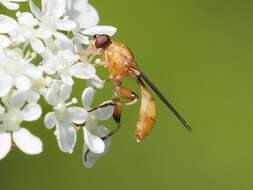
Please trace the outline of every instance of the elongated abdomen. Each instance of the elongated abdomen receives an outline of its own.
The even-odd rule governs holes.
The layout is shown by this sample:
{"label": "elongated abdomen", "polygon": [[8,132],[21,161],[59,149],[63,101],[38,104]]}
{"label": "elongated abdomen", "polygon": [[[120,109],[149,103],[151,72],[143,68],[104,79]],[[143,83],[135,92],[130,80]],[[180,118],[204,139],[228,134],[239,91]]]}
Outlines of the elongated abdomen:
{"label": "elongated abdomen", "polygon": [[139,115],[139,119],[137,125],[136,134],[136,138],[137,142],[139,142],[149,135],[151,131],[154,126],[156,119],[156,106],[153,98],[148,91],[144,83],[143,83],[140,78],[139,84],[141,92],[141,106]]}

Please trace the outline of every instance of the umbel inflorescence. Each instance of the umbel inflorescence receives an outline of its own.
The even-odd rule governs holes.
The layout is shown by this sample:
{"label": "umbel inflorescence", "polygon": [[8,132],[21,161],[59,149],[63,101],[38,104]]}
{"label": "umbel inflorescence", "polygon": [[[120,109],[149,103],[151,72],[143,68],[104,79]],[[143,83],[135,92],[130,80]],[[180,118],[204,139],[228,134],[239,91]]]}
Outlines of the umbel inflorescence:
{"label": "umbel inflorescence", "polygon": [[[87,0],[41,0],[41,9],[33,1],[23,0],[0,0],[1,6],[3,6],[11,11],[16,11],[16,18],[9,17],[0,13],[0,121],[0,159],[2,159],[10,152],[13,143],[24,153],[32,155],[41,153],[43,149],[42,141],[37,137],[30,133],[28,129],[22,127],[23,122],[32,122],[39,119],[42,115],[43,109],[39,102],[40,99],[44,99],[51,108],[51,112],[43,114],[45,127],[54,131],[60,150],[66,153],[72,153],[74,149],[77,139],[77,131],[83,131],[84,137],[84,154],[83,158],[84,164],[88,167],[92,167],[98,157],[104,155],[109,148],[111,141],[110,137],[104,139],[99,137],[105,136],[110,132],[106,127],[99,125],[99,121],[107,120],[111,117],[114,109],[113,105],[99,108],[92,111],[92,102],[97,89],[103,88],[104,82],[96,73],[96,66],[103,64],[99,59],[95,59],[93,54],[97,53],[88,50],[89,44],[93,35],[103,33],[111,36],[117,31],[114,27],[97,25],[99,21],[99,17],[94,7],[89,4]],[[75,78],[81,79],[86,81],[87,85],[82,94],[78,95],[72,93],[72,88],[75,84]],[[30,7],[30,12],[19,12],[19,2]],[[82,102],[82,107],[76,107],[78,100]],[[83,52],[81,57],[79,52]]]}

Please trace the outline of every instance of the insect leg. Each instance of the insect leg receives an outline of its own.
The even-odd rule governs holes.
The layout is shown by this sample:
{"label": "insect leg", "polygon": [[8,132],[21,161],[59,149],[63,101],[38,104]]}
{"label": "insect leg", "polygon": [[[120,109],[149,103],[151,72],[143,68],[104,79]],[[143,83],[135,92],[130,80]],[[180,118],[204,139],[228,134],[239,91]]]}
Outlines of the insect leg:
{"label": "insect leg", "polygon": [[115,103],[112,101],[109,101],[105,102],[94,108],[90,110],[88,110],[88,112],[92,112],[97,110],[101,108],[104,108],[108,106],[115,106]]}
{"label": "insect leg", "polygon": [[[114,108],[114,110],[113,117],[116,124],[116,127],[105,136],[104,137],[100,137],[103,141],[117,133],[119,131],[121,124],[120,125],[121,117],[121,106],[116,98],[113,98]],[[88,148],[84,154],[84,157],[83,157],[86,163],[87,161],[87,157],[90,152],[90,148],[89,150]],[[105,104],[104,106],[106,106]]]}
{"label": "insect leg", "polygon": [[[121,126],[121,109],[122,105],[131,105],[138,101],[138,96],[133,92],[130,89],[118,86],[116,86],[115,89],[115,95],[113,99],[113,102],[115,106],[114,109],[113,117],[116,124],[116,127],[106,136],[102,138],[103,140],[107,138],[112,136],[118,132]],[[121,96],[127,99],[127,102],[121,102],[119,96]]]}
{"label": "insect leg", "polygon": [[[109,101],[107,102],[106,102],[88,111],[88,112],[92,112],[97,110],[101,108],[104,108],[108,106],[114,106],[114,111],[113,116],[115,121],[116,121],[115,118],[115,112],[117,105],[116,106],[116,101]],[[120,122],[119,122],[118,122],[117,127],[113,130],[107,135],[104,137],[99,137],[103,140],[107,140],[106,139],[111,136],[118,131],[115,130],[120,127]],[[84,157],[83,157],[86,163],[87,161],[87,157],[90,151],[90,149],[87,149],[85,153],[84,152]],[[120,118],[120,115],[119,113],[119,117]],[[119,121],[121,120],[119,119]]]}
{"label": "insect leg", "polygon": [[120,87],[119,90],[119,95],[125,98],[126,100],[127,98],[127,102],[121,102],[123,101],[119,102],[123,105],[132,105],[137,102],[139,98],[138,95],[129,89],[124,87]]}
{"label": "insect leg", "polygon": [[104,140],[107,139],[107,138],[112,136],[118,132],[121,126],[121,104],[119,103],[119,99],[118,97],[114,97],[113,99],[114,107],[113,118],[116,124],[116,127],[105,136],[100,139]]}
{"label": "insect leg", "polygon": [[85,62],[92,58],[93,56],[98,54],[98,51],[92,43],[86,48],[88,49],[80,50],[79,53],[79,58],[81,62]]}

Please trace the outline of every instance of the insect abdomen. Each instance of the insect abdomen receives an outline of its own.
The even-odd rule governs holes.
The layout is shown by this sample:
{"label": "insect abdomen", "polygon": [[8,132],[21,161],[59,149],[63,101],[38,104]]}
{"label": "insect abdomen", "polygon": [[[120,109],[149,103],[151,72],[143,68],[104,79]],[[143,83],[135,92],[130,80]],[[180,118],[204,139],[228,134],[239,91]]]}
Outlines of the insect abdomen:
{"label": "insect abdomen", "polygon": [[155,99],[151,96],[143,82],[141,81],[140,80],[141,99],[141,106],[139,116],[139,120],[137,124],[136,134],[136,138],[137,142],[139,142],[149,135],[151,131],[154,126],[156,119],[156,108],[154,100]]}

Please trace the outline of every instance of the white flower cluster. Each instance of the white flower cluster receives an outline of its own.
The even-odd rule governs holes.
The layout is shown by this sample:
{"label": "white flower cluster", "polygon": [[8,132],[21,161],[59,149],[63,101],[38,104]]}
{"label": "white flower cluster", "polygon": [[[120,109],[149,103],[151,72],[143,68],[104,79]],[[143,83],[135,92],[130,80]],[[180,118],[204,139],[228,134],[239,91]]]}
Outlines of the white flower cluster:
{"label": "white flower cluster", "polygon": [[[116,31],[115,27],[108,26],[97,26],[99,19],[97,12],[93,6],[86,0],[41,0],[41,9],[31,0],[0,0],[0,3],[10,10],[18,10],[19,6],[18,2],[25,2],[29,5],[31,12],[16,12],[16,19],[0,14],[0,132],[0,159],[3,159],[9,152],[13,144],[26,154],[40,154],[44,148],[41,140],[29,132],[26,128],[22,127],[23,122],[29,122],[37,120],[42,116],[42,106],[39,104],[42,97],[52,109],[50,113],[45,113],[44,122],[46,127],[49,129],[55,128],[55,134],[60,150],[67,153],[72,153],[74,149],[77,139],[77,134],[78,129],[82,128],[84,133],[84,163],[87,167],[91,167],[95,164],[96,159],[106,153],[110,145],[111,138],[102,139],[110,132],[106,127],[97,125],[99,120],[108,120],[112,115],[114,108],[112,104],[107,106],[92,110],[91,106],[96,89],[103,88],[104,81],[99,78],[96,74],[96,66],[97,61],[91,58],[93,55],[88,53],[80,55],[80,52],[86,50],[92,40],[90,36],[103,33],[112,36]],[[72,94],[72,88],[75,82],[75,78],[81,79],[87,81],[87,88],[83,90],[83,94],[76,97]],[[82,107],[75,106],[81,96]]]}

